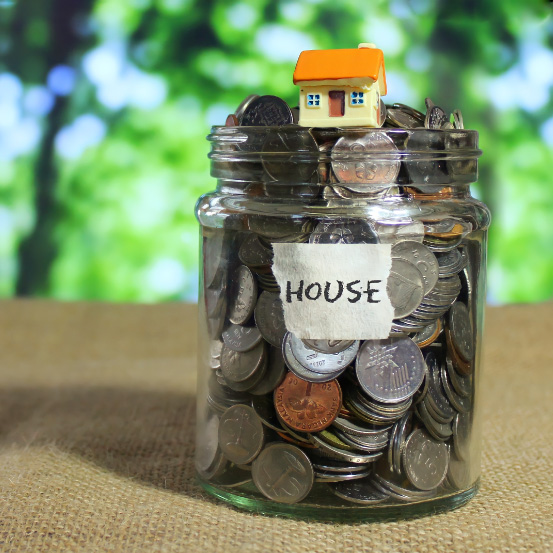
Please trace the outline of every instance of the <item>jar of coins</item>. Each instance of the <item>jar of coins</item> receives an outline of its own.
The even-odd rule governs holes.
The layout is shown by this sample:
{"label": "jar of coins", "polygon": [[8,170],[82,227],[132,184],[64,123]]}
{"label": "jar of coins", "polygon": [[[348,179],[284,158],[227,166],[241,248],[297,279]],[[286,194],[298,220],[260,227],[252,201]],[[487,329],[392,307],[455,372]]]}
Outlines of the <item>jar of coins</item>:
{"label": "jar of coins", "polygon": [[433,103],[426,115],[404,105],[382,106],[387,121],[383,128],[306,128],[294,124],[294,113],[269,97],[260,97],[279,105],[247,125],[247,105],[210,133],[212,175],[217,181],[216,191],[200,197],[196,207],[202,235],[199,336],[198,422],[196,464],[199,481],[206,491],[234,505],[257,512],[335,520],[365,520],[432,513],[462,505],[477,492],[480,473],[480,357],[485,286],[486,235],[490,219],[488,208],[470,195],[470,184],[477,180],[478,132],[463,129],[459,111],[452,122],[438,119]]}

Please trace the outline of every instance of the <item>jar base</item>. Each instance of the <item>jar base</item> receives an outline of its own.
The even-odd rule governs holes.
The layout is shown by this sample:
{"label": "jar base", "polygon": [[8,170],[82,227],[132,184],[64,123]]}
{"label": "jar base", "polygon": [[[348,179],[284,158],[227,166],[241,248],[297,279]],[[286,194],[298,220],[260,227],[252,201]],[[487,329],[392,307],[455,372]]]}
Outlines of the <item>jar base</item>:
{"label": "jar base", "polygon": [[260,514],[316,521],[353,522],[394,521],[421,517],[444,512],[461,507],[476,495],[480,485],[480,478],[470,488],[437,498],[414,503],[396,504],[379,504],[368,506],[356,504],[346,505],[337,498],[330,497],[325,489],[320,497],[321,504],[317,503],[317,492],[310,494],[310,500],[290,505],[271,501],[260,495],[256,497],[255,492],[249,493],[245,491],[231,491],[219,488],[197,477],[198,484],[209,494],[235,507]]}

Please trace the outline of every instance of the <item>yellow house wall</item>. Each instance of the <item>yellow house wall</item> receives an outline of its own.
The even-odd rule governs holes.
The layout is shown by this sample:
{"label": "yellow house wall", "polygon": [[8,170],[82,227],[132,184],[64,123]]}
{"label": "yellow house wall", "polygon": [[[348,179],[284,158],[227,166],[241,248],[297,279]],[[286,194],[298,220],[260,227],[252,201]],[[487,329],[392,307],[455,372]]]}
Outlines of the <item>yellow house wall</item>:
{"label": "yellow house wall", "polygon": [[[368,87],[366,82],[363,86],[350,86],[334,83],[327,85],[318,81],[311,85],[303,82],[300,87],[300,112],[299,125],[310,127],[334,127],[357,126],[379,127],[378,120],[380,93],[372,81]],[[345,104],[344,117],[329,117],[329,92],[334,90],[345,91]],[[365,93],[365,104],[360,106],[350,106],[350,93],[355,91]],[[307,94],[321,94],[320,108],[307,107]]]}

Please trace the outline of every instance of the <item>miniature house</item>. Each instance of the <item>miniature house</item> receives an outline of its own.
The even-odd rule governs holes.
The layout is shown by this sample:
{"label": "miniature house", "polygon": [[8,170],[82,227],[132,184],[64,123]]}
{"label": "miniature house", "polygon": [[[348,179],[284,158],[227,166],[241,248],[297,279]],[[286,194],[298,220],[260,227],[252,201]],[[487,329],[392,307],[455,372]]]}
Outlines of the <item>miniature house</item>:
{"label": "miniature house", "polygon": [[360,44],[357,49],[311,50],[301,52],[293,75],[294,83],[300,86],[300,110],[299,125],[311,127],[337,127],[356,126],[381,127],[384,122],[381,118],[380,105],[380,97],[386,95],[386,84],[383,52],[370,44]]}

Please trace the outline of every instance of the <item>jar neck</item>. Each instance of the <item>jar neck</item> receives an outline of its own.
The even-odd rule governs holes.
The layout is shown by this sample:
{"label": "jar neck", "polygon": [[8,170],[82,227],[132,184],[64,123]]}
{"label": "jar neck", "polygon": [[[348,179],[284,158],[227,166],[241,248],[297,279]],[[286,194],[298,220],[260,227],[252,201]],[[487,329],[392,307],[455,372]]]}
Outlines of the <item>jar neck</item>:
{"label": "jar neck", "polygon": [[216,192],[223,195],[238,195],[256,199],[269,198],[276,198],[301,201],[306,200],[317,200],[341,199],[355,201],[388,198],[401,198],[418,201],[434,201],[471,198],[470,183],[419,185],[367,185],[362,191],[358,186],[354,192],[341,183],[325,184],[270,183],[239,181],[228,179],[217,179]]}

